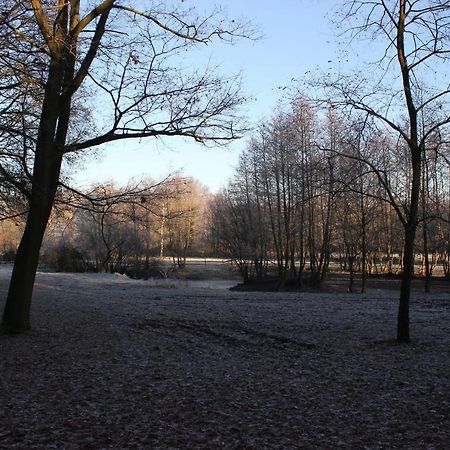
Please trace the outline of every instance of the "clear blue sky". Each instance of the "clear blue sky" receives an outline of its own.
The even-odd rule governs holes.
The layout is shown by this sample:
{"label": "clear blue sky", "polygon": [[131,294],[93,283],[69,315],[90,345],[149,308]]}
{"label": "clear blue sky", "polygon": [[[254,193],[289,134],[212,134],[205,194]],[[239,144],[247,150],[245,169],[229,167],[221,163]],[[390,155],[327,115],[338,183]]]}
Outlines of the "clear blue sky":
{"label": "clear blue sky", "polygon": [[[330,21],[330,15],[342,1],[336,0],[229,0],[225,3],[230,17],[247,18],[259,27],[265,38],[255,41],[240,40],[234,46],[213,44],[207,51],[213,62],[221,65],[221,70],[225,75],[243,71],[245,93],[257,99],[244,107],[251,121],[254,125],[263,118],[271,116],[273,108],[281,95],[280,86],[289,86],[292,78],[302,77],[308,71],[319,69],[326,71],[332,61],[336,59],[335,31]],[[202,145],[177,139],[167,140],[165,144],[152,140],[120,142],[107,147],[98,159],[89,159],[74,180],[82,187],[94,182],[114,179],[124,185],[130,178],[148,175],[156,179],[180,169],[187,175],[195,177],[214,192],[225,186],[232,173],[240,151],[246,146],[246,137],[225,148],[206,148]],[[210,10],[215,2],[204,0],[184,0],[186,4],[198,6],[200,10]]]}

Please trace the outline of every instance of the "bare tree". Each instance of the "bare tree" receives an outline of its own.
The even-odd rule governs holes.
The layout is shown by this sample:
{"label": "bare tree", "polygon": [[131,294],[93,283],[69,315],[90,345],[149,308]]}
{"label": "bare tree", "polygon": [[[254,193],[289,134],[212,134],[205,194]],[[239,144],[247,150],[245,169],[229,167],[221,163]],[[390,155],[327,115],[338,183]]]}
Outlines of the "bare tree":
{"label": "bare tree", "polygon": [[[352,39],[368,36],[372,40],[376,35],[377,45],[384,42],[380,59],[370,67],[373,78],[359,77],[341,77],[337,80],[328,80],[325,84],[335,105],[339,105],[367,115],[381,129],[399,141],[398,149],[407,149],[407,157],[402,163],[409,173],[405,202],[400,202],[388,193],[404,229],[403,270],[398,315],[397,342],[410,342],[409,309],[411,284],[414,268],[414,248],[418,218],[423,162],[429,139],[437,132],[444,132],[450,125],[450,91],[445,75],[450,56],[450,5],[448,1],[432,0],[354,0],[347,3],[348,7],[345,17],[345,24],[356,23],[351,29]],[[383,179],[383,174],[380,170],[379,179],[389,192],[390,187]],[[381,69],[380,78],[376,78],[377,68]]]}
{"label": "bare tree", "polygon": [[[207,43],[216,37],[226,40],[245,33],[241,25],[231,21],[228,30],[216,14],[206,18],[198,17],[194,10],[170,9],[159,3],[142,1],[140,10],[135,9],[133,2],[120,2],[116,0],[99,0],[90,11],[87,3],[76,0],[8,0],[2,9],[0,24],[2,40],[0,71],[10,77],[2,85],[2,95],[18,106],[22,98],[15,90],[27,86],[37,91],[30,98],[29,116],[34,115],[35,131],[22,127],[16,139],[27,138],[27,154],[32,162],[31,188],[26,193],[29,199],[28,215],[24,233],[18,249],[2,321],[2,331],[7,332],[20,332],[30,327],[30,306],[40,247],[59,185],[62,163],[67,156],[91,147],[118,140],[133,138],[184,136],[203,142],[210,140],[226,142],[237,137],[240,131],[234,115],[235,108],[242,102],[237,79],[219,79],[211,70],[183,72],[180,60],[175,57],[194,45]],[[86,129],[75,113],[86,103],[96,117],[96,127]],[[16,138],[15,125],[2,128],[8,138]],[[17,188],[21,187],[21,179],[10,178]],[[20,160],[24,171],[27,166]],[[20,151],[24,154],[23,144]]]}

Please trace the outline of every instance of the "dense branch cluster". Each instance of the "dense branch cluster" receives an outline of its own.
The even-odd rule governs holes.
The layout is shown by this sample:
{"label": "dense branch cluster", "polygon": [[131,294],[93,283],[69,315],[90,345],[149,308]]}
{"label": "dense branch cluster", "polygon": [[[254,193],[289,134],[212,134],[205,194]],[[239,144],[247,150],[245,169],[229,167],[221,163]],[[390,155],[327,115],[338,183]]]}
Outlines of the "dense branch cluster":
{"label": "dense branch cluster", "polygon": [[[169,266],[170,270],[184,267],[187,256],[206,254],[209,234],[204,218],[209,198],[208,191],[193,179],[175,175],[155,184],[150,179],[121,187],[111,183],[96,185],[89,191],[88,195],[80,197],[75,193],[58,204],[50,221],[45,240],[41,252],[41,265],[58,271],[76,271],[115,272],[126,273],[131,277],[165,276],[168,269],[161,265],[161,257],[170,258],[173,264]],[[7,232],[12,225],[7,221],[0,226],[5,232],[0,235],[0,240],[8,256],[14,252],[15,246]]]}
{"label": "dense branch cluster", "polygon": [[[227,20],[221,11],[215,11],[206,17],[199,17],[193,8],[168,9],[150,2],[140,2],[139,9],[113,0],[104,1],[90,11],[81,2],[50,2],[7,0],[2,7],[0,17],[0,182],[1,219],[28,210],[26,202],[30,199],[39,124],[46,88],[59,90],[52,113],[56,114],[56,126],[61,127],[64,120],[68,121],[67,138],[56,143],[57,150],[76,162],[74,153],[110,142],[130,138],[184,136],[202,142],[226,142],[240,136],[244,128],[235,110],[245,100],[240,93],[239,77],[219,77],[214,67],[205,67],[202,61],[185,63],[184,58],[195,45],[208,43],[216,36],[229,40],[247,33],[249,25]],[[61,87],[53,86],[49,74],[54,64],[60,64],[67,74],[59,73]],[[70,112],[62,111],[70,102]],[[19,204],[14,210],[9,206]]]}

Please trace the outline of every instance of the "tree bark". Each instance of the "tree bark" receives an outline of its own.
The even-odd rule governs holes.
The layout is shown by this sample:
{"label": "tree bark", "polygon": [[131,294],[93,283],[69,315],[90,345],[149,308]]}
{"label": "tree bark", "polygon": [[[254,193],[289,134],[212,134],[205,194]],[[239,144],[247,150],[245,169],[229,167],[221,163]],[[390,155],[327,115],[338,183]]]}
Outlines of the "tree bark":
{"label": "tree bark", "polygon": [[[30,308],[34,282],[39,259],[39,252],[53,204],[57,189],[62,159],[62,154],[58,153],[55,146],[47,143],[48,130],[42,130],[36,149],[35,164],[33,179],[33,188],[31,196],[29,211],[25,228],[16,256],[5,307],[2,319],[1,331],[8,333],[19,333],[30,329]],[[43,117],[44,127],[47,122],[53,123]]]}
{"label": "tree bark", "polygon": [[63,154],[61,149],[65,142],[68,128],[70,109],[70,98],[61,105],[60,98],[61,88],[66,76],[64,62],[61,53],[51,58],[39,126],[35,154],[33,173],[32,189],[26,225],[16,256],[7,298],[0,328],[0,333],[20,333],[30,329],[30,310],[35,277],[38,265],[40,248],[53,205],[58,185]]}
{"label": "tree bark", "polygon": [[415,105],[411,87],[411,78],[410,67],[407,60],[407,54],[405,50],[405,33],[407,20],[408,16],[406,0],[400,0],[399,5],[399,21],[397,27],[397,55],[402,77],[404,93],[410,125],[410,131],[408,144],[411,152],[411,157],[412,173],[410,207],[407,221],[405,225],[405,236],[403,258],[403,270],[399,304],[397,331],[397,341],[401,343],[410,342],[409,327],[409,303],[412,277],[414,273],[414,252],[415,236],[417,227],[418,209],[420,193],[422,161],[422,149],[418,144],[418,111]]}
{"label": "tree bark", "polygon": [[409,309],[411,285],[414,269],[414,250],[415,226],[408,225],[405,229],[405,237],[403,257],[403,268],[400,291],[397,327],[397,341],[400,343],[406,343],[410,342],[409,323]]}
{"label": "tree bark", "polygon": [[424,152],[423,156],[422,171],[422,191],[421,195],[422,211],[423,254],[425,274],[425,284],[424,288],[426,293],[430,293],[431,289],[431,270],[429,257],[428,234],[427,202],[428,188],[428,176],[427,163]]}
{"label": "tree bark", "polygon": [[15,260],[7,298],[3,314],[0,330],[3,333],[14,334],[21,333],[30,329],[30,308],[35,277],[38,265],[40,248],[51,211],[56,190],[56,186],[53,192],[46,193],[45,203],[45,207],[41,204],[36,202],[31,206],[22,238],[18,248]]}
{"label": "tree bark", "polygon": [[414,274],[414,252],[415,236],[417,227],[418,207],[419,203],[421,171],[421,150],[417,148],[411,151],[412,155],[412,171],[411,194],[409,215],[409,219],[405,226],[405,237],[403,251],[403,268],[399,303],[397,329],[397,342],[404,343],[410,342],[409,323],[409,311],[410,295],[412,278]]}

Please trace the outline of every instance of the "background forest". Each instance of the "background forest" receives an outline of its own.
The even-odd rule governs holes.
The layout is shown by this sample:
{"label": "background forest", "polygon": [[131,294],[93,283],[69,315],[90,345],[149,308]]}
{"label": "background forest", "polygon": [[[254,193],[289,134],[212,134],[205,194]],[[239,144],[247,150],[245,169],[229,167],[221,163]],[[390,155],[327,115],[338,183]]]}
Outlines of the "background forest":
{"label": "background forest", "polygon": [[[329,270],[349,273],[349,290],[365,290],[368,275],[388,274],[396,275],[402,272],[402,225],[396,210],[406,208],[409,200],[407,190],[411,175],[408,163],[408,151],[397,138],[363,122],[351,121],[331,106],[318,107],[303,94],[296,99],[279,107],[272,118],[261,123],[240,159],[233,178],[222,192],[213,195],[199,181],[176,174],[158,182],[151,179],[118,187],[114,182],[92,187],[84,196],[60,194],[41,252],[41,267],[59,271],[99,271],[127,273],[134,277],[164,276],[185,265],[187,256],[225,258],[235,263],[245,283],[275,279],[280,289],[290,285],[320,287]],[[415,275],[425,277],[427,290],[432,275],[450,278],[450,197],[449,169],[450,150],[447,138],[436,134],[424,154],[419,221],[415,259]],[[1,248],[3,261],[12,260],[23,224],[20,200],[1,223]],[[170,268],[161,264],[163,256],[172,260]],[[357,287],[354,283],[355,273],[360,274]]]}

